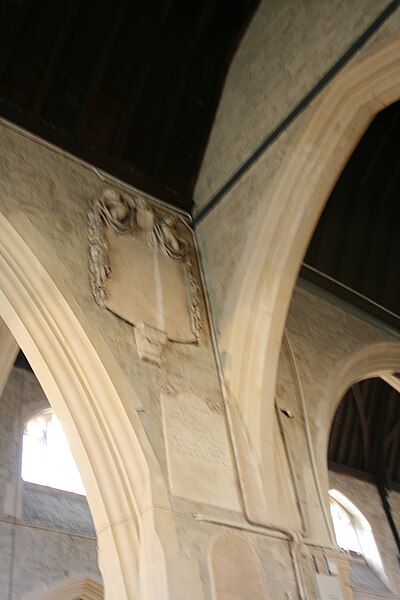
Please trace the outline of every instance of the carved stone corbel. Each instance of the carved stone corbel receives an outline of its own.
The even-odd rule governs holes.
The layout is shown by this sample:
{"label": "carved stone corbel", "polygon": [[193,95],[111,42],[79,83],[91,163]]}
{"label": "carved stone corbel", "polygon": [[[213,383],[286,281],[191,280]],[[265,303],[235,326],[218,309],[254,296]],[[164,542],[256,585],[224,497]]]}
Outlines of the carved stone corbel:
{"label": "carved stone corbel", "polygon": [[134,335],[139,358],[143,360],[157,365],[161,365],[161,360],[162,350],[168,341],[167,334],[164,332],[148,326],[143,323],[138,323],[134,328]]}

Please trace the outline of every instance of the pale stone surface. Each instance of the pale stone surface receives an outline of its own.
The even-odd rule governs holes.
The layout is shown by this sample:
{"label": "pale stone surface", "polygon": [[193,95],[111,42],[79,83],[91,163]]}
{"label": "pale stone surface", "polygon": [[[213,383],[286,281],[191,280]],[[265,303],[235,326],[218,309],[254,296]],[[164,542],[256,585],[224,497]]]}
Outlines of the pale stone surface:
{"label": "pale stone surface", "polygon": [[[279,408],[290,408],[295,416],[292,420],[282,417],[283,432],[287,437],[299,495],[305,519],[306,529],[311,538],[321,539],[329,531],[330,521],[329,513],[320,510],[326,502],[328,484],[326,464],[326,457],[331,421],[337,406],[346,390],[338,389],[334,398],[328,398],[328,385],[337,367],[357,352],[384,341],[396,343],[398,336],[390,333],[356,312],[350,313],[336,300],[328,295],[316,295],[317,289],[304,283],[304,287],[298,287],[294,293],[286,325],[286,337],[290,345],[283,343],[276,391]],[[311,441],[314,449],[315,478],[304,428],[304,416],[301,404],[301,397],[305,404]],[[365,369],[370,368],[372,373],[380,370],[374,363],[364,359]],[[385,365],[384,350],[382,346],[382,365]],[[339,378],[331,384],[340,386]]]}
{"label": "pale stone surface", "polygon": [[48,403],[34,375],[27,371],[13,368],[0,400],[0,466],[0,519],[0,548],[0,597],[12,600],[26,600],[28,592],[41,593],[70,578],[90,577],[99,581],[100,576],[97,566],[97,544],[92,519],[85,497],[22,481],[20,475],[23,428],[26,420],[39,411],[48,407]]}
{"label": "pale stone surface", "polygon": [[88,212],[88,231],[90,284],[94,299],[101,308],[107,308],[131,325],[144,324],[167,334],[169,340],[181,343],[197,342],[201,328],[199,287],[192,274],[192,263],[195,258],[193,250],[193,235],[183,217],[171,209],[161,208],[159,203],[137,193],[129,195],[114,188],[106,188],[99,197],[95,198]]}
{"label": "pale stone surface", "polygon": [[[399,35],[395,36],[381,47],[375,43],[398,28],[399,12],[335,78],[304,114],[291,126],[241,180],[219,205],[215,212],[200,225],[200,238],[209,286],[214,318],[217,324],[225,376],[237,417],[244,431],[234,435],[245,451],[239,454],[240,480],[246,481],[247,511],[253,521],[261,523],[266,513],[262,490],[247,468],[258,460],[262,463],[261,476],[265,497],[278,498],[279,480],[288,481],[277,466],[277,446],[274,431],[274,392],[279,351],[287,312],[297,273],[309,239],[330,191],[357,142],[376,112],[400,97]],[[351,359],[359,376],[364,374],[362,364],[373,358],[377,369],[389,367],[377,359],[378,347],[371,355],[360,340],[359,350],[352,344],[354,359],[344,353],[337,359],[348,360],[347,369],[351,372]],[[329,518],[323,509],[314,520],[310,519],[313,535],[331,537]],[[317,490],[309,489],[310,502],[324,509],[322,486],[313,476]],[[382,356],[390,356],[392,368],[399,362],[390,348],[382,344],[380,349]],[[313,514],[309,502],[305,502],[303,521]],[[328,425],[326,418],[320,429],[324,437]],[[318,407],[333,406],[330,400],[319,403]],[[335,386],[333,374],[330,381],[330,397]],[[311,461],[311,472],[315,470],[311,452],[307,451]],[[318,439],[315,445],[324,447],[325,440]],[[206,227],[206,239],[201,236],[201,227]],[[277,168],[275,175],[270,177],[271,169]],[[214,247],[205,248],[205,240]],[[249,214],[248,206],[256,212]],[[320,515],[324,522],[317,523]]]}
{"label": "pale stone surface", "polygon": [[[99,311],[98,321],[102,337],[110,336],[110,345],[115,344],[123,372],[135,381],[134,389],[143,392],[140,398],[145,410],[139,413],[165,475],[167,470],[162,422],[161,404],[156,392],[165,381],[177,389],[188,389],[209,402],[210,406],[222,407],[221,394],[209,338],[205,335],[203,344],[199,347],[166,348],[165,361],[162,368],[135,361],[134,345],[125,341],[125,326],[104,311]],[[301,290],[296,295],[289,323],[289,336],[293,342],[307,399],[314,408],[322,404],[320,390],[329,373],[339,359],[358,346],[391,337],[325,301]],[[179,553],[171,553],[176,562],[169,572],[173,578],[176,598],[185,598],[185,590],[194,588],[193,597],[211,598],[210,574],[207,559],[210,542],[222,528],[218,525],[201,523],[190,516],[200,508],[197,502],[176,498],[172,504],[176,513],[174,517],[179,538]],[[309,517],[307,535],[319,542],[323,528],[320,502],[317,497],[300,418],[295,377],[286,367],[286,384],[280,386],[279,398],[292,407],[297,418],[285,423],[294,465],[294,480],[305,493],[299,496],[299,503]],[[287,593],[296,598],[298,593],[294,576],[288,541],[273,539],[267,529],[264,534],[246,534],[258,552],[267,576],[268,586],[272,598],[284,598]],[[306,557],[302,562],[309,597],[312,597],[315,556],[319,564],[323,566],[323,550],[309,550],[304,545],[302,552]],[[205,503],[201,507],[201,511],[220,518],[233,518],[232,512],[218,506],[211,507]],[[169,547],[173,546],[175,532],[171,525],[158,529],[169,541]],[[311,417],[310,423],[313,434],[320,427],[327,428],[327,422]],[[85,289],[83,276],[79,285],[74,281],[78,299]],[[126,525],[117,522],[111,531],[119,535]],[[96,313],[97,309],[90,298],[86,311]],[[160,523],[167,511],[161,508],[155,519]],[[118,412],[110,416],[110,424],[122,416]],[[289,475],[285,475],[283,484],[290,487]],[[104,529],[100,535],[110,535],[110,529]],[[197,569],[200,575],[201,591],[198,586]],[[179,572],[181,567],[184,571],[185,582]],[[237,522],[246,526],[244,519]],[[283,513],[280,518],[289,518]],[[106,555],[104,561],[109,561]]]}
{"label": "pale stone surface", "polygon": [[168,469],[171,492],[175,495],[198,502],[238,511],[241,509],[236,492],[235,478],[231,456],[223,418],[218,408],[213,410],[207,404],[205,399],[196,394],[187,392],[171,393],[161,392],[164,433],[166,442]]}
{"label": "pale stone surface", "polygon": [[264,600],[269,597],[267,590],[265,576],[261,562],[255,550],[244,537],[237,534],[224,534],[216,540],[213,546],[210,559],[213,576],[213,583],[215,600],[255,600]]}
{"label": "pale stone surface", "polygon": [[[27,275],[22,265],[16,273],[31,277],[30,288],[18,296],[11,284],[10,299],[19,306],[16,314],[4,303],[9,326],[15,329],[41,379],[43,385],[60,415],[84,476],[99,539],[99,559],[108,598],[118,600],[136,597],[145,585],[147,598],[172,596],[177,600],[186,599],[188,588],[195,598],[201,584],[197,574],[198,565],[189,557],[181,558],[175,521],[167,491],[167,464],[158,391],[160,384],[170,384],[179,389],[194,391],[214,405],[222,406],[222,395],[203,301],[200,306],[203,328],[200,345],[169,345],[164,349],[162,366],[158,366],[138,360],[131,326],[96,304],[92,296],[89,279],[86,210],[107,184],[96,171],[56,151],[3,123],[1,129],[0,159],[4,172],[0,182],[0,212],[6,213],[11,223],[4,218],[1,224],[10,234],[10,251],[22,260],[23,251],[12,235],[22,237],[29,267]],[[35,330],[42,356],[19,322],[19,314]],[[196,283],[201,287],[197,264],[193,268]],[[8,280],[2,261],[3,288]],[[222,435],[226,436],[225,424],[221,418]],[[34,305],[27,312],[25,299]],[[227,490],[228,497],[237,494],[235,490]],[[129,187],[120,185],[129,193]],[[157,577],[153,571],[157,565]]]}
{"label": "pale stone surface", "polygon": [[358,0],[348,3],[337,0],[288,0],[283,3],[278,0],[262,0],[231,65],[200,174],[195,196],[197,203],[202,204],[225,182],[233,171],[238,168],[263,139],[290,111],[379,14],[388,4],[383,0]]}
{"label": "pale stone surface", "polygon": [[81,600],[104,600],[102,585],[92,579],[84,577],[77,580],[73,580],[55,587],[50,593],[45,595],[41,600],[69,600],[72,598],[78,598]]}
{"label": "pale stone surface", "polygon": [[[94,170],[2,124],[1,129],[0,213],[7,216],[50,276],[65,303],[90,323],[84,330],[100,357],[99,363],[88,363],[89,345],[79,344],[81,352],[70,346],[69,328],[50,311],[57,303],[57,294],[48,292],[43,271],[25,295],[44,288],[47,302],[37,303],[60,338],[65,354],[53,349],[51,337],[44,357],[60,380],[74,358],[75,369],[67,386],[50,386],[57,398],[52,398],[68,417],[67,402],[74,405],[73,419],[80,423],[79,436],[70,425],[71,438],[94,490],[100,489],[95,504],[107,598],[118,600],[147,598],[213,600],[212,569],[208,560],[214,539],[243,527],[243,537],[260,559],[271,599],[315,599],[315,572],[327,576],[326,555],[339,564],[346,600],[352,597],[347,588],[348,559],[328,548],[331,541],[325,503],[328,484],[326,469],[326,441],[335,403],[325,390],[342,361],[375,343],[393,341],[392,335],[304,289],[295,293],[286,328],[293,354],[283,346],[276,396],[278,408],[291,408],[294,419],[281,418],[282,435],[273,410],[275,374],[270,379],[271,394],[263,394],[263,370],[251,369],[254,386],[246,398],[248,412],[259,429],[259,439],[248,433],[239,411],[236,425],[251,450],[260,441],[261,452],[248,453],[245,443],[236,445],[235,451],[258,484],[270,513],[259,503],[259,513],[271,526],[252,530],[248,513],[238,515],[236,501],[237,485],[230,471],[225,479],[226,491],[204,488],[199,472],[215,481],[222,463],[215,464],[215,448],[220,461],[227,448],[225,417],[214,418],[213,408],[222,409],[223,401],[203,303],[201,309],[205,330],[199,346],[166,345],[161,362],[147,363],[138,360],[131,326],[94,304],[88,278],[86,210],[108,182]],[[277,123],[383,8],[386,2],[325,0],[277,2],[263,1],[232,66],[196,192],[199,205],[217,188],[272,127]],[[296,147],[295,140],[309,115],[305,114],[283,134],[198,229],[214,315],[218,322],[230,292],[229,285],[248,244],[254,244],[252,223],[262,219],[280,169]],[[169,405],[167,419],[158,389],[166,385],[206,400],[211,408],[199,420],[193,404],[185,402],[185,417],[176,414],[178,405]],[[234,368],[241,381],[241,369],[255,355],[257,365],[270,364],[272,358],[239,336],[233,341],[242,351],[242,362]],[[271,277],[271,290],[283,282],[291,294],[290,281],[273,266],[274,243],[257,285]],[[236,593],[230,589],[240,554],[222,570],[222,593]],[[264,319],[275,323],[278,316],[263,298],[247,310],[264,312]],[[398,15],[382,29],[367,49],[398,27]],[[240,478],[244,498],[259,502],[246,477]],[[1,505],[13,506],[12,488],[0,489]],[[248,321],[249,331],[264,339],[263,322]],[[297,223],[285,221],[278,233],[289,239]],[[0,475],[11,479],[14,470],[0,460]],[[183,496],[167,497],[167,477]],[[171,436],[170,417],[178,427],[178,444]],[[53,563],[35,554],[36,567]],[[5,578],[10,566],[6,555],[0,573]],[[9,444],[0,434],[0,457]],[[183,461],[182,443],[194,455]],[[267,232],[275,241],[275,224],[268,223]],[[312,449],[308,447],[304,425],[309,425]],[[192,442],[210,435],[209,446]],[[300,252],[291,255],[292,265],[300,264]],[[99,367],[105,365],[111,378],[105,380]],[[307,407],[307,419],[300,404],[302,393]],[[6,535],[11,534],[8,523],[0,523]],[[37,333],[38,345],[49,329]],[[307,210],[307,198],[295,190]],[[36,549],[26,545],[25,559]],[[261,396],[255,410],[253,391]],[[279,353],[280,337],[276,337],[274,350]],[[71,547],[65,542],[63,547],[67,557]],[[255,581],[263,579],[257,566]],[[14,263],[22,250],[17,244]],[[115,184],[129,194],[129,186]],[[13,425],[7,412],[3,422]],[[16,448],[11,445],[8,452],[15,457]],[[2,287],[9,274],[4,268]],[[195,279],[201,285],[196,264]],[[295,575],[295,559],[301,576]],[[250,558],[251,573],[256,562]],[[17,293],[9,301],[18,302]],[[202,422],[207,433],[199,431]]]}
{"label": "pale stone surface", "polygon": [[107,307],[130,323],[135,324],[142,322],[166,333],[169,339],[190,343],[196,340],[192,330],[191,317],[189,303],[189,293],[184,263],[180,261],[176,261],[167,256],[163,256],[161,252],[150,247],[144,234],[135,236],[117,236],[109,232],[107,236],[110,247],[109,252],[112,274],[107,286],[108,292]]}
{"label": "pale stone surface", "polygon": [[44,524],[49,527],[87,535],[95,539],[95,530],[88,506],[86,498],[80,495],[30,483],[24,481],[23,488],[22,518],[25,522]]}
{"label": "pale stone surface", "polygon": [[317,586],[320,596],[321,600],[344,600],[344,597],[341,588],[339,580],[337,576],[323,575],[317,574],[316,579]]}

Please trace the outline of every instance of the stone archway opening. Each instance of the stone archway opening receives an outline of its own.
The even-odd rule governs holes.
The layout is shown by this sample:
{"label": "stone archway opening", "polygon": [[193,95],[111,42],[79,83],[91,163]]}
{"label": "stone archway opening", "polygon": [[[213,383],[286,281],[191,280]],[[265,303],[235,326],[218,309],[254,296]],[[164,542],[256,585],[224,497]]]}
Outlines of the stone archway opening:
{"label": "stone archway opening", "polygon": [[[291,298],[301,264],[313,232],[333,187],[354,149],[376,114],[400,98],[400,63],[399,58],[400,40],[398,36],[370,53],[356,60],[341,72],[309,110],[301,131],[276,179],[267,208],[255,225],[235,277],[221,321],[220,351],[229,359],[225,361],[224,370],[230,391],[233,409],[243,424],[245,433],[238,442],[261,463],[262,478],[274,471],[274,453],[270,441],[274,439],[274,397],[277,369],[283,332]],[[242,461],[241,469],[245,479],[248,459]],[[252,485],[251,476],[246,479]]]}
{"label": "stone archway opening", "polygon": [[[83,478],[99,541],[99,562],[105,585],[106,597],[112,599],[132,598],[139,595],[143,573],[141,539],[141,526],[139,505],[143,502],[147,503],[150,493],[148,467],[133,428],[120,403],[119,395],[89,337],[90,328],[82,315],[77,315],[32,251],[4,216],[0,214],[0,314],[14,338],[27,357],[44,391],[61,420]],[[2,361],[1,383],[5,382],[8,369],[12,363],[10,357],[17,345],[10,340],[8,335],[4,335],[4,343],[11,347],[11,354]],[[129,462],[136,462],[135,468],[128,472],[125,466],[124,453],[129,455]],[[117,423],[110,414],[120,414]]]}
{"label": "stone archway opening", "polygon": [[[50,405],[26,358],[20,351],[13,366],[3,369],[2,378],[9,377],[0,393],[0,460],[2,467],[0,474],[0,488],[2,492],[2,500],[0,508],[0,563],[4,566],[0,578],[0,586],[6,597],[24,598],[33,595],[38,598],[54,586],[71,578],[86,575],[101,581],[97,556],[97,536],[80,475],[61,425]],[[8,351],[15,357],[14,348],[18,346],[2,320],[0,326],[3,344],[0,348],[2,356]],[[9,335],[10,343],[4,343]]]}
{"label": "stone archway opening", "polygon": [[[328,492],[337,543],[351,556],[351,579],[353,588],[384,595],[397,592],[400,584],[397,559],[400,544],[395,515],[400,503],[400,465],[399,461],[400,427],[400,395],[397,389],[388,383],[393,376],[388,376],[386,371],[382,371],[379,376],[355,380],[343,395],[334,404],[335,410],[328,431],[327,459],[329,486],[336,490]],[[350,543],[348,533],[354,538]],[[354,506],[362,510],[362,515]]]}

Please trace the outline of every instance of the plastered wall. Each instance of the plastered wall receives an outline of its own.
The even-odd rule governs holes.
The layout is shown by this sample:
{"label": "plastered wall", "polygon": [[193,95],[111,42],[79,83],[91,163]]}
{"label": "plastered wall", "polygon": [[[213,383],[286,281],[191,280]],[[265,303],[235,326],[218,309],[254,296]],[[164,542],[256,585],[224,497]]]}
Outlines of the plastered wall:
{"label": "plastered wall", "polygon": [[[272,131],[290,112],[388,4],[386,0],[357,0],[351,3],[338,0],[288,0],[284,2],[263,0],[258,9],[231,64],[199,176],[194,196],[198,208],[204,205]],[[284,161],[293,154],[298,137],[308,117],[309,110],[305,110],[268,149],[224,197],[217,207],[197,227],[214,315],[218,324],[228,295],[231,291],[229,285],[232,280],[247,243],[251,244],[254,224],[261,219],[271,199],[271,191]],[[400,15],[398,10],[352,59],[352,65],[400,28]],[[311,106],[319,101],[317,96]]]}
{"label": "plastered wall", "polygon": [[48,403],[33,373],[14,367],[0,400],[0,598],[6,600],[25,600],[29,598],[40,598],[55,587],[69,580],[89,578],[100,582],[101,578],[97,566],[97,540],[86,498],[79,495],[25,482],[20,478],[23,428],[25,421],[39,411],[48,407]]}

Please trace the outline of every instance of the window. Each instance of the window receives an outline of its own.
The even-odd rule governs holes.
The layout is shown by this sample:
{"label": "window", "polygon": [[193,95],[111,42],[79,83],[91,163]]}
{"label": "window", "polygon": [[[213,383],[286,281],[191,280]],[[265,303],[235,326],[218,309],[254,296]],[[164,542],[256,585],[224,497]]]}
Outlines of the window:
{"label": "window", "polygon": [[330,507],[335,533],[337,544],[344,550],[353,553],[361,555],[362,551],[358,537],[357,530],[352,520],[352,517],[342,505],[332,497],[330,503]]}
{"label": "window", "polygon": [[23,480],[29,482],[86,495],[81,478],[60,422],[51,409],[47,409],[32,417],[25,425],[23,440],[21,475]]}
{"label": "window", "polygon": [[380,556],[372,531],[370,524],[364,516],[352,502],[337,490],[333,489],[329,491],[330,499],[330,506],[337,544],[344,550],[353,555],[357,555],[363,558],[372,570],[387,584],[387,579]]}

